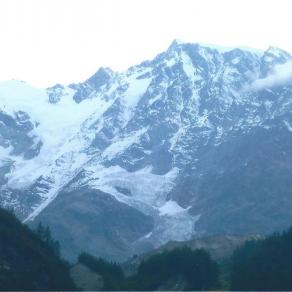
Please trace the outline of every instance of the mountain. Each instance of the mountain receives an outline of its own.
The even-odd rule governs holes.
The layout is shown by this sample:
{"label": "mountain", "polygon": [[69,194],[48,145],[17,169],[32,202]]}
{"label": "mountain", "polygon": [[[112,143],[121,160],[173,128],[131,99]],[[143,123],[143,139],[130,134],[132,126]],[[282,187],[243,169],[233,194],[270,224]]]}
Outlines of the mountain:
{"label": "mountain", "polygon": [[116,260],[123,260],[135,254],[158,247],[171,240],[179,241],[215,234],[263,234],[286,228],[292,224],[292,166],[292,80],[291,76],[292,56],[281,49],[271,47],[265,51],[241,48],[225,48],[174,41],[168,49],[153,59],[132,67],[121,73],[114,72],[108,68],[100,68],[93,76],[81,83],[66,86],[60,85],[45,89],[31,87],[26,83],[14,80],[0,83],[0,204],[6,208],[13,208],[18,217],[32,227],[40,221],[50,226],[55,238],[59,239],[63,247],[63,255],[73,261],[81,251]]}
{"label": "mountain", "polygon": [[1,291],[48,291],[52,290],[73,291],[75,287],[69,275],[69,268],[54,254],[52,250],[33,233],[29,228],[18,221],[14,215],[0,208],[0,269],[1,273],[0,278],[0,287]]}

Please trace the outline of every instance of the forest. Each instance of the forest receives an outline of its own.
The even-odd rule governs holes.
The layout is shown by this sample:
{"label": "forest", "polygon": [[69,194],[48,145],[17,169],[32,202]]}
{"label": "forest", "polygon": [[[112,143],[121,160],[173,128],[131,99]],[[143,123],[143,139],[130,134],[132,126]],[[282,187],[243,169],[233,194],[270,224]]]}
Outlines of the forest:
{"label": "forest", "polygon": [[[292,227],[286,231],[279,233],[275,233],[262,239],[248,241],[234,251],[231,257],[216,262],[207,251],[200,249],[193,250],[188,247],[175,248],[158,252],[142,260],[133,274],[126,274],[123,263],[114,263],[101,258],[97,258],[85,252],[78,257],[78,264],[84,266],[94,274],[101,276],[103,280],[103,286],[100,290],[112,291],[173,290],[239,290],[243,291],[264,290],[276,291],[281,290],[292,290]],[[12,291],[27,290],[34,291],[61,290],[65,291],[82,290],[78,283],[70,277],[70,271],[77,263],[68,263],[62,259],[59,242],[53,237],[49,228],[40,223],[34,232],[19,221],[13,213],[0,208],[0,290]]]}

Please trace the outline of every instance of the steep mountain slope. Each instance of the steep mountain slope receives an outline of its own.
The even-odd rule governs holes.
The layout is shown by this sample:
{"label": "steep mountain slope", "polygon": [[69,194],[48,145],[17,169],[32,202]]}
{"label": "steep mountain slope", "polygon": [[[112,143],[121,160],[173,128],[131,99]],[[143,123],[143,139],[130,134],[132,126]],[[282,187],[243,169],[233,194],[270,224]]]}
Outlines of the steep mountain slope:
{"label": "steep mountain slope", "polygon": [[[62,238],[65,256],[75,258],[77,252],[83,250],[109,258],[123,259],[135,253],[161,245],[170,240],[187,240],[197,235],[223,233],[263,233],[285,228],[292,223],[291,175],[292,109],[292,80],[291,76],[292,58],[288,53],[276,48],[270,48],[264,52],[238,48],[226,49],[174,41],[169,49],[152,60],[130,68],[126,72],[116,73],[107,68],[102,68],[94,75],[83,83],[66,86],[58,85],[48,89],[34,89],[23,83],[16,81],[0,83],[0,160],[1,206],[14,208],[19,217],[31,225],[39,221],[48,222],[57,238]],[[279,216],[273,218],[275,211]]]}

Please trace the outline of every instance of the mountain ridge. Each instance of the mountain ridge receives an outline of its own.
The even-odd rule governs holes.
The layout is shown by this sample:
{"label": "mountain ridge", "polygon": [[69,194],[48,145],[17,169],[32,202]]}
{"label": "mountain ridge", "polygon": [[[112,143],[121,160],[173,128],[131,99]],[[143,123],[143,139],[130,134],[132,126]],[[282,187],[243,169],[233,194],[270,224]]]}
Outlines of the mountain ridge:
{"label": "mountain ridge", "polygon": [[[117,244],[108,250],[107,258],[121,259],[160,245],[170,240],[187,240],[200,235],[216,233],[247,233],[270,232],[278,228],[285,228],[291,221],[287,218],[289,197],[289,168],[284,160],[292,159],[292,154],[289,148],[291,137],[291,93],[292,83],[289,78],[283,84],[277,83],[270,88],[266,85],[275,74],[277,66],[290,66],[292,56],[278,48],[270,48],[262,54],[237,48],[225,51],[199,45],[174,41],[166,51],[121,73],[116,73],[107,68],[102,68],[84,82],[67,86],[59,85],[46,89],[33,90],[17,83],[10,86],[0,83],[0,105],[2,109],[0,118],[0,160],[1,206],[13,208],[20,218],[31,225],[40,220],[48,223],[54,233],[72,239],[71,243],[67,240],[68,258],[74,257],[72,250],[86,249],[86,242],[75,244],[79,235],[74,235],[74,226],[81,224],[82,236],[102,243],[101,247],[110,246],[114,237]],[[118,219],[124,207],[131,213],[153,229],[140,233],[141,221],[131,222],[129,218],[124,220],[122,232],[114,228],[118,222],[113,222],[108,231],[99,226],[115,208]],[[268,210],[275,210],[277,196],[287,202],[278,221],[272,222]],[[265,88],[252,88],[257,80],[265,80]],[[65,222],[55,222],[52,217],[63,213],[67,215],[61,218]],[[267,161],[279,167],[279,171],[267,166]],[[266,207],[260,207],[260,198],[266,198]],[[85,210],[69,200],[72,196]],[[80,216],[84,213],[83,223],[73,216]],[[265,171],[268,179],[261,185]],[[104,211],[98,209],[100,203],[104,206]],[[99,250],[90,250],[98,256]],[[271,181],[277,186],[271,188]]]}

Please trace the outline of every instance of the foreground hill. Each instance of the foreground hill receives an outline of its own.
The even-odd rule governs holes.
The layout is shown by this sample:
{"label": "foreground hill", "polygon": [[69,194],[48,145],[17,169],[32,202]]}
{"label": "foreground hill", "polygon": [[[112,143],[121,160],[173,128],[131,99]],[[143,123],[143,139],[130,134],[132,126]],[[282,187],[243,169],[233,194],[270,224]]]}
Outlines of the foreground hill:
{"label": "foreground hill", "polygon": [[[138,265],[136,273],[130,276],[126,277],[121,267],[117,264],[108,262],[102,259],[93,257],[88,254],[81,254],[79,258],[79,263],[73,268],[75,276],[74,279],[79,287],[87,288],[91,289],[99,285],[99,289],[107,291],[135,291],[174,290],[211,290],[219,287],[219,274],[218,265],[212,260],[207,252],[201,249],[191,251],[188,247],[175,248],[175,249],[154,254]],[[92,286],[84,285],[81,276],[88,278]],[[78,269],[79,276],[76,276],[76,269]],[[96,278],[97,274],[102,280]]]}
{"label": "foreground hill", "polygon": [[68,272],[68,268],[54,253],[47,245],[43,242],[29,229],[18,221],[14,215],[4,210],[0,209],[0,290],[8,290],[12,291],[21,290],[29,291],[56,290],[74,290],[74,286]]}
{"label": "foreground hill", "polygon": [[171,251],[177,249],[186,247],[191,250],[195,250],[202,249],[207,251],[212,259],[220,263],[225,261],[230,258],[235,250],[243,245],[248,241],[257,240],[261,239],[262,237],[258,235],[247,235],[243,236],[227,235],[214,235],[180,242],[172,241],[168,243],[146,253],[141,255],[135,255],[129,260],[121,264],[126,275],[132,275],[136,273],[138,268],[141,263],[149,258],[154,255],[167,251]]}
{"label": "foreground hill", "polygon": [[[77,265],[73,268],[76,276],[74,279],[79,286],[89,289],[96,287],[103,290],[166,290],[170,291],[195,290],[254,291],[290,291],[292,287],[292,228],[282,233],[275,233],[265,238],[251,237],[244,243],[242,238],[235,241],[235,237],[229,238],[231,250],[226,257],[222,258],[222,252],[216,262],[212,260],[208,253],[197,247],[204,246],[216,251],[220,245],[222,250],[227,250],[222,243],[228,239],[214,237],[191,242],[173,244],[152,252],[142,257],[137,257],[123,266],[93,257],[87,254],[82,254]],[[235,243],[242,241],[236,248]],[[87,284],[82,280],[88,279]],[[122,267],[126,270],[124,275]],[[217,251],[213,256],[218,256]],[[192,250],[186,246],[192,246]]]}
{"label": "foreground hill", "polygon": [[252,241],[248,242],[236,251],[232,256],[231,275],[231,289],[239,291],[292,291],[292,227],[288,230],[281,233],[276,233],[262,240]]}

